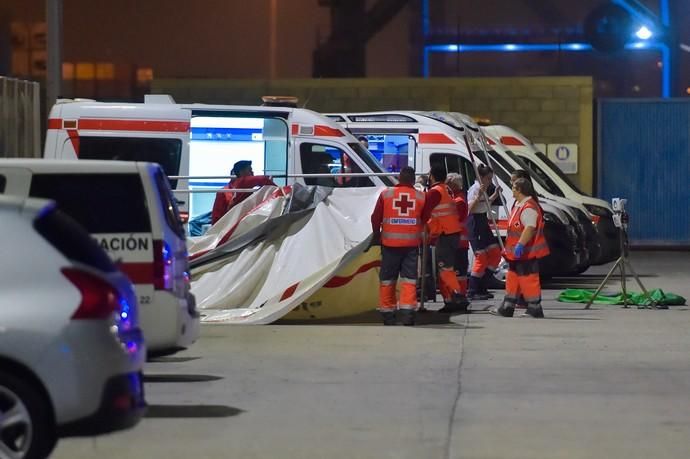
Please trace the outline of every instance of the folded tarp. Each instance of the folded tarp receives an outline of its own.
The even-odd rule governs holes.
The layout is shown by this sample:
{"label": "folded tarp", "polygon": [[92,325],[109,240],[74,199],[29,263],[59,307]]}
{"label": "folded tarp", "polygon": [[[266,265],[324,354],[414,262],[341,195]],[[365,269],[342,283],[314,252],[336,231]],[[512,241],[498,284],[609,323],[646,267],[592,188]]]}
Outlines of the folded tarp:
{"label": "folded tarp", "polygon": [[[210,322],[263,324],[277,320],[308,299],[340,271],[346,268],[351,269],[368,245],[371,234],[370,216],[380,190],[375,188],[339,188],[311,187],[307,193],[310,197],[293,208],[292,203],[304,190],[291,190],[287,195],[270,190],[255,198],[242,209],[234,208],[213,227],[211,235],[203,240],[197,239],[190,247],[190,254],[193,258],[192,286],[203,321]],[[363,257],[362,263],[371,263]]]}
{"label": "folded tarp", "polygon": [[[594,290],[578,289],[566,289],[558,296],[558,301],[572,303],[589,303],[595,292]],[[668,306],[683,305],[687,302],[684,297],[671,293],[666,293],[660,289],[649,290],[650,296],[659,304]],[[622,292],[614,294],[598,294],[594,301],[595,304],[624,305],[624,296]],[[643,306],[649,306],[650,302],[644,293],[628,292],[627,296],[628,304]]]}

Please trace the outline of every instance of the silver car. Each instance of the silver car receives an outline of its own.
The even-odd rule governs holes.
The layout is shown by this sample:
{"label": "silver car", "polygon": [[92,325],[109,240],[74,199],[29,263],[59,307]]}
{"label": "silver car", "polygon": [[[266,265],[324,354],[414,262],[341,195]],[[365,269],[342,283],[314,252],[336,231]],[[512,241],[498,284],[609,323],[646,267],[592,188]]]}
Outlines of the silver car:
{"label": "silver car", "polygon": [[141,373],[146,351],[138,321],[137,302],[132,284],[113,264],[105,253],[77,223],[57,210],[49,201],[0,196],[0,259],[4,260],[0,268],[0,458],[25,459],[48,457],[60,436],[94,435],[130,427],[138,422],[145,408]]}

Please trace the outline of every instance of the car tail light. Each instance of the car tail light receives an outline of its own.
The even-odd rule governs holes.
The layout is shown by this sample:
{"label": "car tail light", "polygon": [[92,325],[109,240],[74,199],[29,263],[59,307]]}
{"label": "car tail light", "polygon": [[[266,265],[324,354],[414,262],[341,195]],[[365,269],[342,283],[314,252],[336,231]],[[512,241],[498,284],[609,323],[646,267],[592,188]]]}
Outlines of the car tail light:
{"label": "car tail light", "polygon": [[184,223],[188,223],[189,219],[189,213],[187,212],[179,212],[181,222]]}
{"label": "car tail light", "polygon": [[596,215],[592,215],[591,218],[592,223],[595,225],[597,225],[599,222],[601,218],[600,216]]}
{"label": "car tail light", "polygon": [[61,271],[79,290],[82,296],[81,302],[72,316],[72,320],[106,319],[115,312],[120,310],[121,302],[120,296],[116,289],[102,279],[90,273],[74,268],[63,268]]}
{"label": "car tail light", "polygon": [[154,260],[154,289],[159,290],[170,290],[172,286],[172,260],[173,256],[169,245],[165,241],[157,240],[153,240]]}

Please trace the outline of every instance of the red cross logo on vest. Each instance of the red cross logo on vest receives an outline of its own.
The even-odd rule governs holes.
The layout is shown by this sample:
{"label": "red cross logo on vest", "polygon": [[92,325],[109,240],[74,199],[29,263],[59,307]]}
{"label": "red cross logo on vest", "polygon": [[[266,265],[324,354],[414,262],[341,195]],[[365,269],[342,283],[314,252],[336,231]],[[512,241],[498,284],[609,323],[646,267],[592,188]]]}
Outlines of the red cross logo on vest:
{"label": "red cross logo on vest", "polygon": [[393,201],[393,207],[398,209],[400,216],[406,216],[410,215],[410,211],[415,209],[416,201],[408,194],[404,193],[401,194],[399,199]]}

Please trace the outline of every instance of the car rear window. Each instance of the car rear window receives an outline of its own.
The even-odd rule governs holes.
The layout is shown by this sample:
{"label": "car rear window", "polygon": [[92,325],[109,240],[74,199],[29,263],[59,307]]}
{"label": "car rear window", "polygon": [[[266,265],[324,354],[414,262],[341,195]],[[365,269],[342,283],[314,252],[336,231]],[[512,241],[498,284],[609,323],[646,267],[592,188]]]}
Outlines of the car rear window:
{"label": "car rear window", "polygon": [[118,233],[151,232],[149,212],[143,187],[139,174],[37,174],[32,177],[30,196],[51,199],[57,203],[58,208],[73,218],[93,234],[100,233]]}
{"label": "car rear window", "polygon": [[[179,175],[179,169],[182,146],[182,142],[178,139],[142,138],[98,137],[81,136],[79,140],[79,159],[88,159],[134,161],[159,163],[167,176],[174,176]],[[177,186],[173,182],[173,187]]]}
{"label": "car rear window", "polygon": [[35,220],[33,225],[37,232],[62,254],[69,259],[87,265],[105,272],[114,272],[117,268],[105,252],[77,222],[59,210],[53,209],[43,213]]}
{"label": "car rear window", "polygon": [[178,207],[174,198],[167,178],[159,168],[155,175],[155,179],[167,224],[177,235],[183,239],[185,239],[186,235],[180,216]]}

